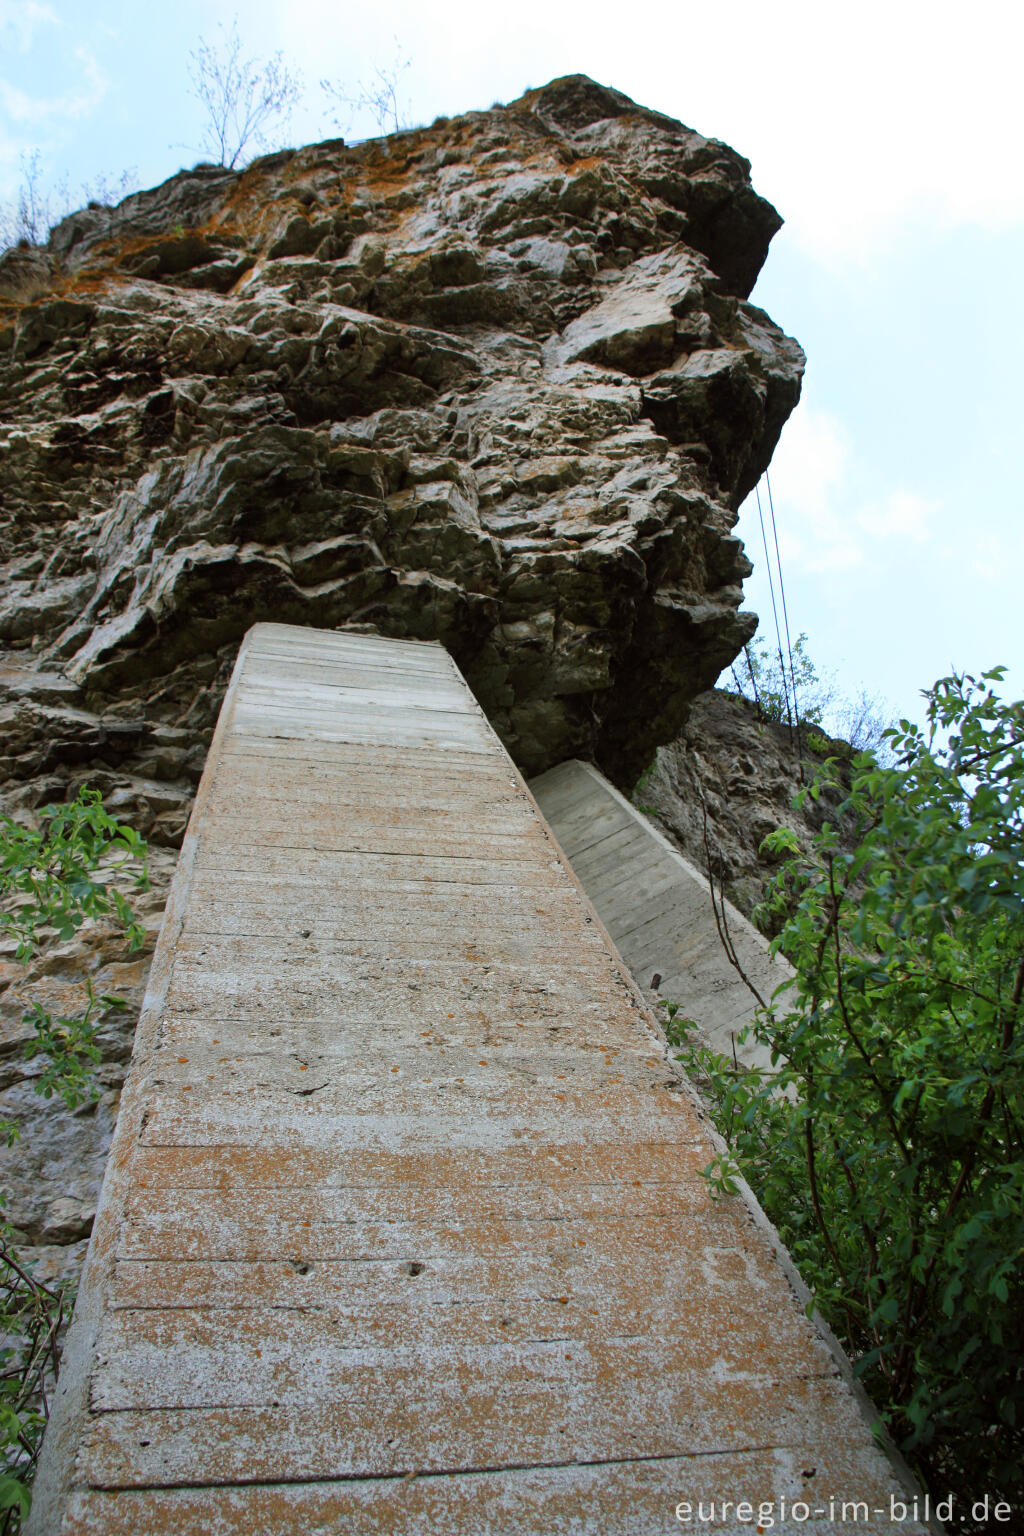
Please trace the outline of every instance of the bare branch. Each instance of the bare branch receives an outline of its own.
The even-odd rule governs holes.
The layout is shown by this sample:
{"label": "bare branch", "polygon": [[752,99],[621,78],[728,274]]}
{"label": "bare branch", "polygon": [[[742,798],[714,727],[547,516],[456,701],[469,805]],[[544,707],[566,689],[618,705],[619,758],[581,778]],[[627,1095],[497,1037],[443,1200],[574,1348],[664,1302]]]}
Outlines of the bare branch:
{"label": "bare branch", "polygon": [[193,95],[206,111],[206,133],[201,146],[229,170],[238,167],[250,147],[261,151],[271,147],[275,132],[283,129],[304,88],[301,74],[288,68],[280,50],[268,59],[244,57],[236,14],[229,32],[219,23],[222,35],[216,46],[201,38],[196,49],[189,54],[189,70]]}
{"label": "bare branch", "polygon": [[770,1014],[768,1004],[745,970],[736,951],[728,928],[727,907],[724,889],[724,881],[720,882],[720,889],[716,890],[716,879],[710,840],[708,811],[703,789],[698,780],[697,785],[702,807],[703,823],[703,841],[713,915],[721,944],[727,959],[764,1012]]}
{"label": "bare branch", "polygon": [[353,111],[366,111],[372,115],[381,135],[400,131],[408,127],[409,123],[402,110],[399,95],[400,76],[410,67],[411,61],[404,56],[396,38],[394,61],[387,67],[376,65],[370,78],[358,81],[351,92],[341,84],[327,79],[320,79],[321,88],[331,102],[350,110],[344,123],[336,110],[333,117],[334,125],[348,133]]}

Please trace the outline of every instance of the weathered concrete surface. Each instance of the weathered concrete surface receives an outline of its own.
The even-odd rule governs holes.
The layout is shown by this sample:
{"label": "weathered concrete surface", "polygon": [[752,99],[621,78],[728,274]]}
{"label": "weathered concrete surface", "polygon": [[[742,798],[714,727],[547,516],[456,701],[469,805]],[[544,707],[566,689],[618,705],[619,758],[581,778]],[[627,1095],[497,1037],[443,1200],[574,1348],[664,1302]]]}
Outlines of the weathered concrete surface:
{"label": "weathered concrete surface", "polygon": [[[162,905],[239,643],[257,619],[443,643],[523,772],[538,773],[570,756],[591,758],[626,788],[754,631],[755,615],[739,611],[748,563],[733,531],[738,505],[765,467],[799,392],[803,353],[747,298],[781,219],[751,187],[749,164],[733,150],[592,81],[570,75],[508,104],[350,147],[337,140],[268,156],[239,172],[200,166],[110,208],[85,208],[64,220],[44,249],[0,252],[0,809],[25,820],[87,784],[154,849],[150,913]],[[20,1122],[22,1142],[0,1152],[0,1183],[24,1250],[51,1273],[74,1274],[95,1201],[144,978],[115,982],[132,1007],[105,1039],[100,1112],[74,1115],[33,1093],[33,1063],[20,1062],[26,999],[47,1005],[126,959],[111,942],[63,949],[59,977],[0,963],[0,1116]]]}
{"label": "weathered concrete surface", "polygon": [[[638,986],[650,989],[655,975],[661,978],[656,989],[664,999],[676,1002],[713,1049],[751,1065],[769,1066],[771,1053],[753,1041],[737,1042],[737,1036],[752,1018],[757,1002],[727,956],[716,924],[708,880],[668,839],[590,764],[572,760],[531,781],[530,788],[578,878]],[[726,901],[724,928],[744,971],[765,1001],[794,974],[784,956],[771,957],[767,942],[736,908]]]}
{"label": "weathered concrete surface", "polygon": [[[824,1533],[830,1497],[864,1499],[881,1513],[859,1530],[921,1529],[886,1518],[896,1482],[834,1360],[797,1302],[763,1218],[740,1198],[714,1203],[699,1176],[713,1149],[688,1091],[674,1076],[652,1023],[511,763],[441,647],[259,624],[244,644],[204,773],[156,956],[39,1480],[31,1532],[134,1536],[289,1536],[298,1532],[644,1533],[676,1531],[679,1499],[807,1500],[827,1513],[800,1528]],[[750,1530],[728,1515],[711,1529]]]}

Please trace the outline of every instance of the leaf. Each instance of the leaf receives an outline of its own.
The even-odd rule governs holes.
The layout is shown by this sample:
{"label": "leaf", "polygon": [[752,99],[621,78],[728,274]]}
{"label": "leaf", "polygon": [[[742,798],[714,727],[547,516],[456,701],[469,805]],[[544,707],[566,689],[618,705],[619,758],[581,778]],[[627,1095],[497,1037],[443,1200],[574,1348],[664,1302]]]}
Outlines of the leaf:
{"label": "leaf", "polygon": [[25,1484],[9,1474],[0,1473],[0,1510],[6,1511],[17,1509],[22,1520],[27,1519],[31,1506],[31,1494]]}
{"label": "leaf", "polygon": [[[892,761],[853,763],[846,800],[806,854],[772,834],[763,846],[783,857],[764,906],[780,929],[770,948],[793,962],[797,982],[754,1031],[786,1068],[774,1093],[705,1058],[694,1075],[738,1172],[749,1181],[793,1255],[824,1316],[846,1343],[905,1451],[941,1445],[942,1478],[968,1503],[978,1484],[1009,1488],[1019,1466],[1024,1397],[1018,1362],[1024,1357],[1024,918],[1024,703],[1003,703],[988,686],[956,673],[928,690],[926,731],[905,720],[890,734]],[[835,828],[854,823],[862,829],[852,852],[838,841]],[[805,793],[822,801],[826,784],[820,777]],[[788,1083],[800,1094],[794,1103],[779,1094]],[[720,1184],[728,1172],[707,1170]]]}

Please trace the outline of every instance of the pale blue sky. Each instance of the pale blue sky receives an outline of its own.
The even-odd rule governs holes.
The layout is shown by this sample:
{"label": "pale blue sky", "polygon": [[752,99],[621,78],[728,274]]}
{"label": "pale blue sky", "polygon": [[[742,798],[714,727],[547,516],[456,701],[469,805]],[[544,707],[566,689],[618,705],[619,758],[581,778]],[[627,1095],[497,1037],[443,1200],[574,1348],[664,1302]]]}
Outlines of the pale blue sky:
{"label": "pale blue sky", "polygon": [[[382,0],[372,10],[347,0],[186,0],[158,9],[118,0],[0,0],[0,198],[17,188],[20,155],[38,148],[50,179],[79,184],[135,166],[140,185],[151,185],[199,157],[202,115],[189,93],[188,50],[235,17],[252,54],[281,49],[306,78],[306,94],[285,141],[299,142],[336,132],[317,82],[324,74],[348,86],[395,60],[397,39],[411,65],[400,77],[411,122],[489,105],[562,73],[583,71],[732,145],[752,161],[755,186],[786,218],[753,296],[809,353],[804,399],[784,433],[771,474],[793,627],[808,632],[811,656],[848,686],[880,690],[900,712],[918,714],[917,691],[953,666],[975,670],[1007,662],[1014,692],[1024,694],[1024,647],[1018,594],[1024,555],[1024,503],[1015,460],[1024,398],[1018,357],[1024,337],[1024,116],[1018,106],[1024,14],[1011,0],[977,0],[969,9],[936,0],[865,0],[854,8],[815,0],[720,0],[717,5],[651,0],[645,7],[521,0],[499,12],[464,0],[437,6]],[[756,513],[740,522],[757,572],[748,584],[748,603],[771,623]],[[352,138],[376,131],[366,117],[341,126]]]}

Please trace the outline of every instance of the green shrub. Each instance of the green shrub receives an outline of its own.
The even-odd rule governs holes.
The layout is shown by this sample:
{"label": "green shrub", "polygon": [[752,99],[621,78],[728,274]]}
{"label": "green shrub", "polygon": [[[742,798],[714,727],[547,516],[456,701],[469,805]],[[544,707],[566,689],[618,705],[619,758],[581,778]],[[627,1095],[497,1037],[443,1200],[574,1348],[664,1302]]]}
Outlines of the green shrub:
{"label": "green shrub", "polygon": [[756,704],[759,720],[796,726],[798,715],[802,733],[813,752],[829,751],[828,735],[850,745],[855,751],[870,752],[882,762],[889,762],[886,734],[894,717],[884,699],[862,687],[852,695],[839,688],[834,672],[820,672],[808,652],[806,634],[800,633],[792,648],[791,662],[763,640],[753,640],[730,667],[730,678],[736,692]]}
{"label": "green shrub", "polygon": [[822,707],[818,694],[821,684],[817,670],[807,651],[807,635],[801,632],[792,648],[792,671],[778,652],[772,652],[767,642],[755,640],[746,646],[731,668],[731,676],[739,694],[756,701],[760,719],[783,724],[791,721],[794,691],[801,721],[817,725],[821,723]]}
{"label": "green shrub", "polygon": [[[83,789],[74,801],[42,811],[39,827],[27,827],[0,815],[0,932],[15,940],[17,960],[26,965],[51,943],[70,939],[87,918],[111,919],[135,949],[144,938],[127,897],[111,881],[129,868],[139,889],[146,887],[145,844],[132,829],[116,822],[103,808],[100,793]],[[68,1287],[49,1287],[38,1281],[12,1245],[12,1233],[0,1217],[0,1532],[17,1531],[30,1505],[29,1487],[47,1415],[47,1395],[58,1372],[60,1331],[70,1314],[73,1296]],[[95,1038],[107,1010],[124,1007],[123,999],[96,992],[88,981],[86,1006],[81,1016],[56,1018],[36,1002],[22,1016],[34,1033],[26,1046],[27,1057],[43,1056],[43,1069],[34,1086],[45,1098],[58,1093],[70,1109],[98,1095],[93,1069],[101,1056]],[[0,1120],[0,1131],[11,1145],[19,1136],[16,1123]]]}
{"label": "green shrub", "polygon": [[[731,1152],[706,1171],[718,1189],[729,1191],[739,1171],[749,1180],[792,1253],[821,1311],[843,1340],[899,1444],[934,1492],[957,1494],[961,1509],[983,1490],[1021,1508],[1024,1444],[1024,703],[1003,703],[994,692],[1004,668],[982,675],[945,677],[927,695],[927,731],[903,721],[889,733],[891,767],[869,756],[854,759],[852,785],[841,808],[858,829],[852,851],[845,851],[827,823],[806,855],[784,831],[768,841],[789,853],[767,900],[785,914],[776,942],[797,969],[796,985],[757,1016],[752,1031],[772,1048],[777,1074],[747,1072],[692,1046],[676,1018],[669,1022],[684,1063],[701,1081]],[[806,793],[821,797],[829,765]]]}

